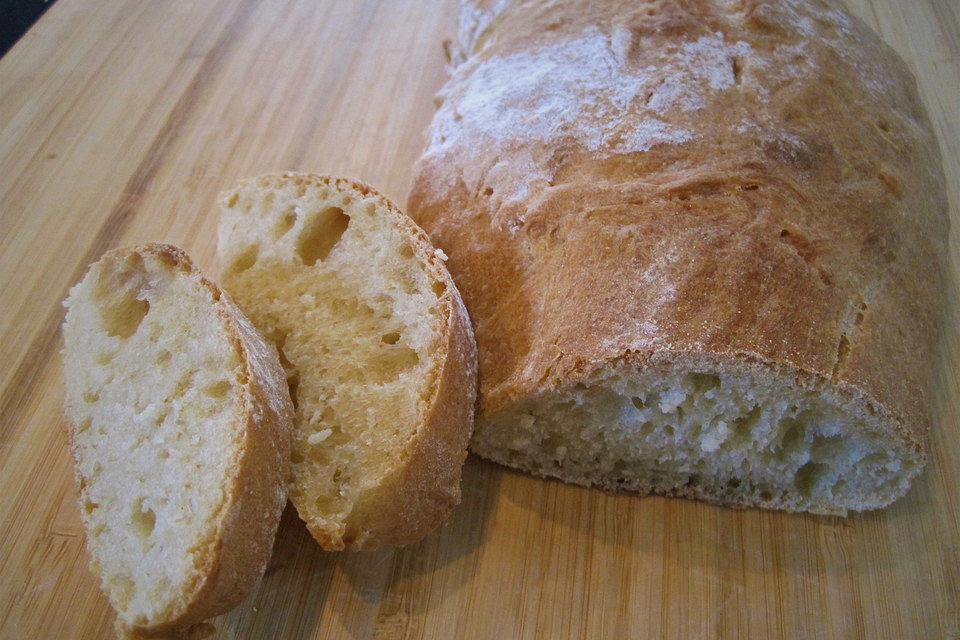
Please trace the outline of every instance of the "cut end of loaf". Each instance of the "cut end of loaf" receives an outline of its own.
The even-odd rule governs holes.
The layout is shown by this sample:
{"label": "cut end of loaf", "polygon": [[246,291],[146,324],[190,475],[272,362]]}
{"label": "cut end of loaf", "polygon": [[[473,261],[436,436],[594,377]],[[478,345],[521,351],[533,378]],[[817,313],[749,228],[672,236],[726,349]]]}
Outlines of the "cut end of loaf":
{"label": "cut end of loaf", "polygon": [[218,290],[205,284],[181,251],[162,245],[147,245],[136,250],[118,250],[105,255],[70,292],[65,325],[66,412],[73,425],[71,437],[92,569],[99,577],[123,628],[149,627],[173,620],[203,586],[203,578],[218,550],[214,549],[224,506],[244,435],[235,420],[242,403],[246,373],[238,346],[217,311]]}
{"label": "cut end of loaf", "polygon": [[623,366],[608,369],[555,391],[545,392],[478,421],[471,447],[478,454],[512,467],[570,482],[612,490],[690,497],[718,503],[842,515],[848,511],[881,508],[904,494],[925,463],[922,454],[860,400],[831,397],[814,384],[803,386],[797,377],[758,375],[747,369],[735,373],[708,366],[697,369],[666,364],[640,369]]}
{"label": "cut end of loaf", "polygon": [[225,286],[256,325],[276,344],[287,374],[296,411],[296,432],[293,453],[294,480],[290,496],[313,536],[327,549],[362,548],[414,540],[439,523],[431,512],[428,521],[390,522],[390,515],[403,507],[382,502],[408,500],[413,511],[430,502],[443,502],[442,516],[450,510],[450,497],[456,490],[470,425],[466,414],[452,430],[462,452],[455,460],[438,460],[436,478],[411,482],[412,457],[432,436],[424,433],[441,371],[455,290],[422,231],[373,189],[350,181],[303,174],[286,174],[260,177],[222,195],[218,251]]}

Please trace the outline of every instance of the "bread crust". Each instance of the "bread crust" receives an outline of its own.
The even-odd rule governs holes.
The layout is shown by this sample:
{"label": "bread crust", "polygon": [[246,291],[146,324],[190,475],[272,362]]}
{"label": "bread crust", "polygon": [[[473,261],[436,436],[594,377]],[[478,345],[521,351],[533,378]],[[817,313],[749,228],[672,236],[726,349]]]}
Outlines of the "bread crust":
{"label": "bread crust", "polygon": [[[939,151],[911,75],[897,55],[868,28],[832,2],[588,2],[553,2],[468,3],[466,34],[432,128],[432,143],[419,162],[408,203],[409,212],[451,256],[449,266],[473,318],[480,355],[479,433],[488,417],[531,397],[625,363],[642,368],[657,360],[723,374],[747,363],[765,376],[813,386],[854,410],[865,426],[925,458],[929,425],[927,403],[940,314],[936,302],[944,281],[948,218]],[[621,82],[561,100],[557,76],[589,63],[585,53],[597,54],[597,69]],[[535,112],[524,129],[486,122],[477,106],[479,91],[492,89],[501,120]],[[503,69],[557,69],[553,77],[532,75],[504,89],[488,79]],[[545,96],[579,112],[570,121]],[[775,499],[758,506],[791,508]],[[644,134],[629,149],[630,132]],[[639,88],[624,98],[624,86]]]}
{"label": "bread crust", "polygon": [[[232,609],[250,592],[262,575],[271,556],[273,541],[286,500],[292,430],[292,407],[283,371],[275,349],[267,344],[226,293],[202,274],[184,251],[171,245],[151,243],[109,251],[100,261],[120,261],[132,254],[156,257],[208,292],[219,319],[228,332],[242,364],[244,381],[236,410],[236,434],[242,441],[229,465],[229,477],[211,537],[197,544],[203,549],[202,562],[196,569],[190,589],[171,607],[167,619],[146,625],[137,625],[118,616],[116,627],[119,636],[125,638],[201,638],[213,632],[213,626],[203,621]],[[70,425],[71,453],[78,460],[74,425]]]}
{"label": "bread crust", "polygon": [[299,505],[295,492],[290,496],[312,536],[326,550],[369,550],[385,545],[401,545],[416,542],[438,526],[460,502],[460,477],[472,431],[477,384],[476,346],[466,309],[441,256],[421,229],[390,200],[365,183],[352,179],[298,172],[264,175],[245,181],[236,189],[221,195],[222,202],[245,185],[266,189],[282,184],[318,185],[350,194],[357,199],[373,199],[381,212],[410,240],[416,255],[435,280],[444,285],[440,297],[442,320],[436,365],[428,399],[421,412],[415,433],[403,450],[396,452],[397,462],[378,484],[361,493],[345,521],[333,523],[313,520],[306,505]]}

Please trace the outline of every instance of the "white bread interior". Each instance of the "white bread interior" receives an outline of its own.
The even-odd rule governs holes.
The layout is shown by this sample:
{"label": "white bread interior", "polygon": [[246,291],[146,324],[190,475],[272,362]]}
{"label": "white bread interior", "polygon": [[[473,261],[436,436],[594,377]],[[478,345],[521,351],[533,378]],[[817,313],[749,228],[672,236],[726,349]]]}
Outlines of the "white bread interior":
{"label": "white bread interior", "polygon": [[725,504],[744,504],[825,514],[843,514],[849,509],[859,510],[883,507],[904,493],[925,462],[918,448],[887,436],[878,417],[860,401],[831,392],[824,384],[760,367],[680,363],[663,363],[640,367],[626,362],[600,370],[588,377],[536,395],[485,418],[472,439],[471,449],[484,457],[540,475],[610,490],[685,496]]}

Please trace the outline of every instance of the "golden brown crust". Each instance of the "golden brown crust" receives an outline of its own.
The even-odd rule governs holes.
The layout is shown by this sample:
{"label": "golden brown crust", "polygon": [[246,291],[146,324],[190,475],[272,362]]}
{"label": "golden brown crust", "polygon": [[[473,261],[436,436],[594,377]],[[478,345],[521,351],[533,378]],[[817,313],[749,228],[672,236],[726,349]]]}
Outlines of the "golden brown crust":
{"label": "golden brown crust", "polygon": [[[927,393],[937,334],[936,298],[942,288],[948,220],[937,145],[909,73],[896,54],[871,31],[832,2],[567,2],[514,2],[467,29],[466,56],[443,91],[431,145],[420,162],[408,204],[409,212],[451,256],[449,266],[473,318],[480,355],[479,420],[518,401],[626,360],[711,358],[721,371],[746,360],[768,369],[770,375],[808,379],[842,403],[857,405],[867,423],[924,455],[928,430]],[[557,76],[589,64],[618,81],[591,94],[556,95]],[[488,79],[498,70],[544,69],[561,69],[553,76],[526,75],[505,90]],[[500,121],[490,124],[477,106],[479,90],[494,90]],[[514,113],[526,115],[527,129],[505,127]],[[646,135],[627,145],[631,131]],[[571,107],[578,119],[563,120]]]}
{"label": "golden brown crust", "polygon": [[202,621],[232,609],[245,597],[261,577],[272,552],[273,541],[285,502],[291,442],[292,408],[283,371],[275,350],[267,344],[226,293],[204,276],[183,250],[171,245],[151,243],[107,252],[102,260],[122,260],[130,254],[150,255],[169,265],[210,293],[210,301],[231,337],[244,368],[243,392],[238,398],[236,434],[242,441],[236,449],[241,453],[230,465],[231,475],[211,538],[204,543],[203,564],[197,568],[192,590],[184,593],[167,620],[148,625],[132,625],[118,617],[116,630],[122,638],[203,638],[214,630],[211,624]]}

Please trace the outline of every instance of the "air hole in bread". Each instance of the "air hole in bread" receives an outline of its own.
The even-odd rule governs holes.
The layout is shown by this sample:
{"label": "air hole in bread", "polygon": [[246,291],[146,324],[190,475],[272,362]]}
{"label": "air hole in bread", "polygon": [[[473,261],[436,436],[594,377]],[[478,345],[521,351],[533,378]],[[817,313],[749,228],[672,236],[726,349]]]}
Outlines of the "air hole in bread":
{"label": "air hole in bread", "polygon": [[396,332],[392,332],[385,334],[381,337],[381,341],[387,344],[393,345],[397,343],[400,338],[400,334]]}
{"label": "air hole in bread", "polygon": [[488,196],[492,196],[492,195],[494,191],[492,187],[486,187],[483,191],[483,195]]}
{"label": "air hole in bread", "polygon": [[273,236],[274,240],[278,240],[288,233],[295,225],[297,220],[297,207],[291,203],[283,211],[278,218],[273,230]]}
{"label": "air hole in bread", "polygon": [[705,393],[713,389],[718,389],[721,385],[721,380],[718,375],[703,373],[690,373],[690,380],[692,381],[697,392]]}
{"label": "air hole in bread", "polygon": [[160,366],[164,365],[170,362],[172,356],[171,352],[165,349],[160,349],[154,359],[154,364]]}
{"label": "air hole in bread", "polygon": [[100,310],[102,326],[109,336],[115,336],[126,339],[134,334],[149,311],[150,305],[147,300],[141,300],[136,297],[135,291],[127,290],[116,294],[117,299],[111,304],[103,306]]}
{"label": "air hole in bread", "polygon": [[116,352],[112,350],[105,350],[100,351],[97,356],[97,364],[101,365],[105,365],[109,363],[115,356]]}
{"label": "air hole in bread", "polygon": [[235,273],[239,273],[245,271],[250,268],[256,263],[259,253],[259,244],[252,244],[244,248],[233,256],[228,268]]}
{"label": "air hole in bread", "polygon": [[399,249],[399,253],[401,257],[406,259],[414,257],[414,250],[412,246],[406,243],[401,244]]}
{"label": "air hole in bread", "polygon": [[107,263],[97,276],[92,289],[92,296],[97,304],[102,329],[111,337],[115,336],[126,339],[133,335],[148,312],[150,307],[144,292],[149,283],[143,281],[141,270],[144,263],[139,255],[133,254],[122,260]]}
{"label": "air hole in bread", "polygon": [[432,280],[431,288],[435,295],[439,298],[443,295],[446,290],[446,285],[442,281],[436,280]]}
{"label": "air hole in bread", "polygon": [[136,589],[134,583],[129,577],[122,575],[113,575],[108,581],[107,586],[111,599],[114,600],[121,609],[125,609],[130,601],[134,597]]}
{"label": "air hole in bread", "polygon": [[143,498],[139,498],[133,505],[131,515],[131,527],[135,534],[142,540],[146,539],[152,534],[155,527],[156,517],[152,509],[145,507]]}
{"label": "air hole in bread", "polygon": [[310,217],[305,223],[296,240],[296,251],[305,266],[313,266],[319,261],[324,261],[347,229],[350,218],[345,214],[343,209],[338,207],[328,207],[319,213]]}
{"label": "air hole in bread", "polygon": [[298,408],[299,402],[299,396],[298,392],[300,384],[300,376],[299,371],[295,368],[287,371],[287,382],[293,406],[295,410]]}
{"label": "air hole in bread", "polygon": [[86,416],[78,423],[76,431],[78,433],[82,433],[88,430],[92,423],[92,416]]}
{"label": "air hole in bread", "polygon": [[754,429],[761,417],[761,409],[759,405],[755,405],[746,415],[736,418],[733,422],[733,432],[736,437],[746,440],[750,439]]}
{"label": "air hole in bread", "polygon": [[829,468],[826,464],[811,461],[802,466],[796,473],[795,483],[796,489],[802,496],[807,497],[811,496],[814,492],[822,489],[821,484],[826,475]]}
{"label": "air hole in bread", "polygon": [[810,446],[810,458],[817,460],[834,459],[842,456],[846,454],[843,438],[838,435],[833,436],[815,435]]}
{"label": "air hole in bread", "polygon": [[165,399],[167,401],[182,398],[185,394],[191,383],[193,378],[196,374],[196,370],[190,370],[182,375],[177,382],[172,394]]}
{"label": "air hole in bread", "polygon": [[290,361],[285,352],[284,348],[287,338],[287,334],[282,332],[274,332],[274,342],[276,346],[280,362],[285,372],[290,395],[295,410],[299,403],[298,391],[300,380],[300,373],[296,366]]}
{"label": "air hole in bread", "polygon": [[232,193],[228,198],[225,204],[229,208],[233,208],[237,204],[239,197],[239,193]]}
{"label": "air hole in bread", "polygon": [[780,444],[774,450],[777,459],[782,461],[788,459],[798,453],[804,448],[806,436],[806,428],[800,421],[795,418],[788,417],[781,420],[779,426],[780,430],[784,433],[781,437]]}
{"label": "air hole in bread", "polygon": [[203,393],[212,398],[221,398],[225,397],[232,387],[231,381],[224,379],[210,384],[203,388]]}
{"label": "air hole in bread", "polygon": [[89,390],[82,393],[82,400],[86,403],[94,403],[98,401],[100,395],[98,391]]}
{"label": "air hole in bread", "polygon": [[87,515],[92,514],[94,510],[96,510],[99,506],[99,504],[88,499],[84,501],[84,510]]}
{"label": "air hole in bread", "polygon": [[734,55],[731,60],[731,69],[734,80],[734,84],[740,85],[742,81],[742,64],[740,58]]}

